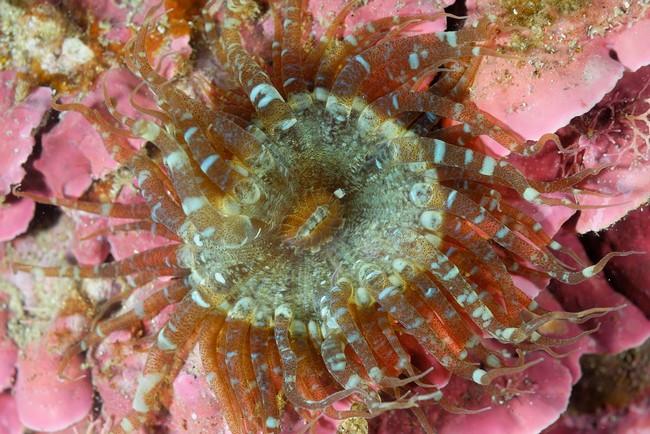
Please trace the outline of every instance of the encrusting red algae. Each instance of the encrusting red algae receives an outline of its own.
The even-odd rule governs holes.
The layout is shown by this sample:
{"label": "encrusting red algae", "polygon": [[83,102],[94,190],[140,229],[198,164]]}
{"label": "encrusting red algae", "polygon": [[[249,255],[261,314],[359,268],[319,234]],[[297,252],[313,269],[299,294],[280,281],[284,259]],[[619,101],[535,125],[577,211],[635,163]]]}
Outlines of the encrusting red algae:
{"label": "encrusting red algae", "polygon": [[[454,411],[468,411],[431,385],[422,395],[407,392],[412,384],[425,385],[428,372],[413,365],[404,341],[411,338],[448,371],[497,393],[495,379],[521,372],[539,361],[525,353],[568,345],[583,335],[565,340],[543,334],[543,326],[557,320],[581,322],[613,310],[600,307],[577,313],[546,312],[514,284],[512,277],[545,275],[564,283],[576,284],[599,273],[610,258],[631,253],[610,253],[592,267],[566,266],[553,252],[572,253],[544,233],[541,224],[506,200],[506,191],[539,206],[581,207],[550,193],[579,191],[575,185],[605,167],[586,170],[553,182],[531,181],[507,162],[485,152],[478,136],[487,135],[512,152],[530,156],[555,135],[530,143],[469,101],[469,90],[483,56],[503,56],[494,46],[496,26],[487,19],[469,24],[459,31],[409,35],[412,26],[441,18],[444,14],[385,17],[364,23],[343,38],[345,18],[365,2],[348,1],[317,41],[311,34],[311,17],[303,0],[273,1],[274,35],[270,65],[260,64],[243,46],[241,34],[258,14],[257,2],[228,0],[214,18],[206,5],[201,29],[217,61],[229,73],[212,106],[183,93],[154,69],[147,57],[147,42],[157,19],[152,12],[125,50],[123,61],[157,98],[157,109],[133,106],[142,113],[138,119],[121,115],[106,98],[112,120],[81,104],[53,104],[60,111],[78,111],[96,126],[113,158],[133,173],[143,204],[97,203],[16,191],[16,195],[108,217],[130,219],[116,230],[155,232],[171,242],[115,262],[92,266],[42,267],[14,263],[14,269],[76,279],[129,277],[131,289],[116,300],[161,277],[171,277],[167,285],[121,315],[100,319],[67,356],[91,349],[112,331],[127,330],[174,304],[176,308],[152,345],[133,400],[133,411],[112,429],[125,434],[149,425],[172,403],[171,385],[190,350],[198,345],[205,377],[221,403],[229,429],[236,433],[282,431],[281,414],[290,405],[307,421],[325,414],[333,418],[372,417],[391,409],[412,408],[425,429],[431,430],[417,403],[428,400]],[[151,144],[136,150],[127,142],[130,136],[144,139]],[[347,410],[331,405],[346,398],[355,404]],[[512,346],[511,352],[494,351],[494,341]]]}

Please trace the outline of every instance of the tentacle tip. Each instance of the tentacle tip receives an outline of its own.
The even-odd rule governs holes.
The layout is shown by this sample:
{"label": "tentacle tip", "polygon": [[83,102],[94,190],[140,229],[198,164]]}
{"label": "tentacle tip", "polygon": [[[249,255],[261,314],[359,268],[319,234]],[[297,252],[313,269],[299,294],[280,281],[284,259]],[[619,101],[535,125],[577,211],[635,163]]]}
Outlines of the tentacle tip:
{"label": "tentacle tip", "polygon": [[57,102],[60,96],[58,95],[52,95],[51,101],[50,102],[50,106],[54,109],[58,111],[64,111],[64,104],[60,104]]}
{"label": "tentacle tip", "polygon": [[615,306],[611,307],[611,308],[610,312],[614,312],[626,309],[626,308],[630,305],[626,303],[622,303],[622,304]]}
{"label": "tentacle tip", "polygon": [[628,251],[626,252],[618,252],[620,253],[616,256],[626,257],[624,256],[639,255],[646,255],[650,253],[650,252],[646,251]]}
{"label": "tentacle tip", "polygon": [[543,346],[539,349],[545,352],[553,358],[556,359],[563,359],[577,352],[578,350],[579,349],[575,349],[569,350],[565,352],[560,353],[555,351],[549,346]]}
{"label": "tentacle tip", "polygon": [[539,364],[543,362],[544,360],[544,359],[540,357],[540,358],[534,360],[525,364],[526,365],[522,365],[522,367],[529,368]]}
{"label": "tentacle tip", "polygon": [[554,133],[549,133],[541,136],[537,141],[531,140],[527,141],[526,144],[527,146],[523,149],[522,156],[527,157],[532,156],[538,153],[549,141],[554,143],[561,153],[564,148],[562,146],[561,141],[558,135]]}
{"label": "tentacle tip", "polygon": [[87,375],[86,374],[82,374],[76,377],[71,377],[67,375],[63,372],[58,372],[57,375],[57,380],[62,383],[73,382],[77,382],[87,377]]}
{"label": "tentacle tip", "polygon": [[466,415],[470,415],[482,413],[491,410],[493,406],[488,406],[476,409],[468,409],[451,405],[447,403],[441,403],[441,407],[448,412],[453,414]]}
{"label": "tentacle tip", "polygon": [[[483,386],[487,386],[491,384],[493,380],[504,375],[515,374],[522,372],[544,361],[542,357],[529,362],[520,364],[519,366],[498,368],[491,369],[489,372],[479,368],[474,371],[472,375],[472,379],[474,382]],[[522,362],[524,355],[519,351],[518,352]]]}
{"label": "tentacle tip", "polygon": [[25,196],[23,191],[22,188],[22,184],[20,183],[15,184],[11,185],[11,194],[17,197],[23,197]]}

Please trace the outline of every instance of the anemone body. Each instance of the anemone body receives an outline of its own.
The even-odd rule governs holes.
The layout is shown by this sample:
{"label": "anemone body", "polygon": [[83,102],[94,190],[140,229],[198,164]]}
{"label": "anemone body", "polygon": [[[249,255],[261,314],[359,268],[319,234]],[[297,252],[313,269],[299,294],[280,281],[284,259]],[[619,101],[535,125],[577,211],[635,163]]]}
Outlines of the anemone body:
{"label": "anemone body", "polygon": [[[487,154],[477,136],[489,135],[510,151],[527,154],[537,149],[489,115],[481,112],[469,101],[469,90],[482,55],[498,55],[490,47],[491,25],[481,22],[457,32],[408,35],[409,26],[441,17],[424,15],[382,18],[346,32],[345,17],[363,2],[348,2],[318,41],[310,33],[310,17],[303,1],[271,2],[275,33],[269,67],[258,64],[242,45],[241,32],[255,13],[255,3],[228,0],[218,21],[207,15],[202,27],[215,56],[230,78],[216,90],[212,106],[181,92],[149,66],[145,41],[153,23],[150,17],[128,46],[124,61],[158,99],[158,110],[140,108],[144,116],[131,120],[113,112],[120,125],[79,104],[60,105],[61,110],[79,110],[97,126],[114,158],[132,171],[144,203],[133,205],[48,199],[54,203],[112,217],[133,219],[120,230],[150,230],[167,237],[171,243],[107,265],[42,270],[52,275],[80,278],[130,276],[133,290],[164,275],[173,279],[131,311],[100,321],[71,352],[92,348],[107,334],[150,319],[171,303],[177,306],[151,348],[133,400],[133,412],[114,428],[128,433],[150,423],[171,401],[170,387],[188,352],[198,345],[206,378],[223,405],[226,421],[233,432],[278,432],[284,407],[291,406],[307,419],[325,413],[334,417],[373,416],[391,408],[415,407],[424,398],[454,408],[440,389],[402,399],[404,389],[429,372],[413,366],[403,341],[412,339],[451,373],[487,387],[498,377],[520,371],[531,365],[490,350],[487,341],[498,340],[523,352],[567,343],[538,332],[546,322],[557,319],[578,321],[607,311],[601,308],[574,314],[545,312],[513,283],[512,275],[547,275],[567,283],[577,283],[600,271],[608,258],[591,267],[575,270],[564,265],[551,253],[564,248],[549,238],[536,221],[504,199],[506,192],[543,207],[571,203],[545,194],[569,190],[592,172],[549,183],[531,182],[507,162]],[[127,135],[145,138],[152,146],[137,151],[127,145]],[[331,405],[345,397],[357,403],[351,410],[336,410]]]}

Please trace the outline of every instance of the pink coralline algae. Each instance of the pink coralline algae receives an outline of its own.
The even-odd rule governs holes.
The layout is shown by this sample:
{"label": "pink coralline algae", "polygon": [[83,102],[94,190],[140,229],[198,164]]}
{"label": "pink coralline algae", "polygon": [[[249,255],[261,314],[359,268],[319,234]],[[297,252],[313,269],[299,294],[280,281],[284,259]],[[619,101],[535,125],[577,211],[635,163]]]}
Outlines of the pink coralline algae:
{"label": "pink coralline algae", "polygon": [[[498,15],[515,25],[516,33],[507,43],[515,48],[515,59],[518,48],[527,62],[520,62],[513,70],[513,59],[489,58],[481,66],[481,72],[474,90],[476,103],[508,124],[525,137],[531,139],[550,131],[556,131],[567,124],[572,118],[586,112],[612,90],[626,69],[634,71],[649,62],[647,51],[637,46],[650,29],[650,21],[642,17],[648,15],[647,6],[612,0],[600,0],[586,9],[574,12],[583,14],[583,22],[574,14],[559,12],[562,6],[580,8],[581,2],[563,2],[541,1],[538,8],[515,0],[468,2],[469,13],[494,13],[494,5],[499,3],[512,13],[506,16]],[[615,16],[637,15],[637,20],[617,24],[608,14],[611,10]],[[531,49],[533,54],[527,54],[526,49]]]}
{"label": "pink coralline algae", "polygon": [[[549,181],[601,166],[603,170],[580,186],[593,192],[577,196],[578,203],[592,207],[580,210],[523,205],[561,245],[571,248],[583,263],[590,264],[612,251],[650,251],[650,238],[646,232],[650,191],[650,71],[648,51],[643,44],[650,36],[650,19],[635,19],[579,41],[580,48],[571,52],[571,58],[550,54],[546,58],[561,59],[562,66],[545,68],[538,62],[517,62],[507,56],[487,58],[481,66],[472,94],[478,106],[529,140],[557,130],[561,143],[548,145],[533,158],[509,157],[531,179]],[[570,395],[587,381],[599,384],[592,371],[581,383],[581,360],[598,360],[599,354],[615,354],[639,347],[634,369],[645,373],[650,367],[647,344],[650,333],[649,255],[613,259],[603,274],[571,287],[538,276],[516,282],[545,309],[574,312],[601,306],[619,307],[605,316],[577,325],[549,323],[550,333],[567,337],[598,329],[561,350],[565,357],[542,354],[542,362],[507,378],[501,393],[490,396],[470,382],[433,373],[424,379],[444,386],[445,396],[464,408],[483,409],[475,414],[455,414],[425,401],[421,406],[426,419],[442,434],[477,432],[514,434],[535,433],[626,433],[650,431],[649,385],[634,392],[628,401],[606,401],[586,410]],[[0,286],[0,434],[17,434],[26,429],[45,432],[106,432],[130,412],[138,378],[145,362],[147,341],[172,314],[169,308],[137,330],[113,333],[86,357],[74,356],[59,379],[62,351],[91,323],[94,307],[126,286],[120,280],[81,288],[70,281],[62,285],[69,291],[52,290],[60,306],[54,307],[42,302],[49,280],[37,275],[8,275]],[[37,205],[30,199],[13,197],[11,188],[21,183],[32,184],[53,197],[87,198],[135,203],[130,174],[112,173],[117,166],[104,148],[101,136],[80,113],[63,113],[54,126],[42,132],[53,96],[50,87],[34,86],[21,101],[16,100],[18,72],[1,71],[0,84],[0,256],[60,262],[68,259],[89,266],[120,259],[165,243],[164,238],[112,232],[120,220],[93,217],[83,212],[66,210],[57,222],[37,214],[34,221],[46,225],[26,233]],[[173,385],[173,399],[168,416],[159,422],[169,433],[228,433],[219,399],[210,392],[197,354],[191,354]],[[78,102],[103,111],[104,83],[118,110],[128,116],[139,116],[128,100],[140,80],[121,68],[101,73],[90,91],[62,97],[60,103]],[[325,416],[310,429],[318,432],[422,433],[422,426],[411,412],[399,410],[382,415],[368,422],[346,420],[340,427]],[[141,22],[150,1],[138,8],[106,1],[78,3],[90,7],[89,13],[108,27],[104,36],[112,42],[125,42],[132,35],[126,21]],[[351,24],[367,20],[375,8],[413,14],[433,12],[418,1],[399,2],[376,0],[351,18]],[[127,310],[161,286],[159,281],[123,301]],[[188,33],[171,41],[170,47],[187,59],[190,53]],[[469,14],[482,14],[505,2],[467,3]],[[439,364],[413,343],[411,356],[425,367]],[[311,6],[315,17],[328,17],[335,3],[312,1]],[[170,79],[178,68],[173,56],[163,57],[161,71]],[[253,37],[262,40],[272,31],[272,19],[267,19]],[[283,422],[296,421],[295,432],[306,429],[296,414],[287,413]],[[415,32],[443,30],[444,19]],[[141,105],[151,106],[152,98],[142,91],[137,96]],[[111,177],[118,190],[102,189],[102,182]],[[42,253],[49,249],[61,251],[55,260]],[[38,328],[37,337],[29,336],[22,329]],[[130,140],[134,150],[143,146],[142,140]],[[576,236],[606,229],[598,235]],[[134,344],[133,334],[145,337]]]}
{"label": "pink coralline algae", "polygon": [[31,154],[35,143],[33,134],[43,121],[43,117],[50,110],[51,91],[45,87],[40,87],[34,90],[22,101],[16,102],[17,73],[13,71],[0,71],[0,124],[2,128],[0,135],[0,241],[10,240],[24,232],[33,215],[34,209],[34,202],[28,199],[7,202],[7,197],[11,192],[11,186],[21,182],[26,173],[22,166]]}
{"label": "pink coralline algae", "polygon": [[18,414],[20,419],[24,425],[34,430],[59,431],[86,417],[92,406],[92,386],[88,380],[81,366],[80,360],[73,360],[64,373],[66,380],[62,381],[58,376],[52,374],[57,371],[62,360],[50,346],[62,344],[55,334],[64,331],[55,329],[45,336],[39,341],[23,349],[17,363],[18,374],[14,388],[14,392]]}
{"label": "pink coralline algae", "polygon": [[[583,113],[597,103],[617,82],[623,74],[624,66],[610,57],[608,48],[603,44],[589,44],[572,63],[565,68],[540,71],[540,77],[535,78],[535,65],[528,64],[512,71],[512,62],[505,59],[492,59],[482,64],[482,72],[476,86],[477,104],[510,125],[514,125],[518,132],[528,138],[538,137],[548,131],[555,131],[566,124],[570,119]],[[508,69],[508,74],[504,77],[503,71]]]}

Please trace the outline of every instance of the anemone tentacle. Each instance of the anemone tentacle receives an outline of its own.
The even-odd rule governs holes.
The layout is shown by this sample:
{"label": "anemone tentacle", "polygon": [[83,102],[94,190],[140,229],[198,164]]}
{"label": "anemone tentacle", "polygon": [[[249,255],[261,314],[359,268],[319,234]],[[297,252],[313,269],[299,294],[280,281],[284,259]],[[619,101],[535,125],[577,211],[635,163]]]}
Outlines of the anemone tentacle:
{"label": "anemone tentacle", "polygon": [[[274,34],[270,66],[259,64],[242,44],[241,33],[255,18],[257,4],[247,0],[226,0],[221,21],[212,17],[209,4],[204,13],[202,28],[218,62],[228,74],[228,88],[212,85],[211,105],[185,94],[155,70],[147,60],[147,37],[153,27],[153,10],[127,47],[124,62],[157,99],[156,109],[130,102],[141,113],[136,119],[120,115],[106,96],[112,120],[80,104],[56,104],[55,108],[80,112],[100,130],[108,152],[132,173],[142,201],[136,204],[98,203],[19,192],[22,196],[107,217],[130,219],[112,230],[161,232],[169,243],[122,260],[93,267],[46,268],[14,263],[14,268],[76,278],[112,278],[130,276],[133,290],[166,275],[172,280],[128,311],[112,318],[98,317],[82,341],[68,350],[66,357],[93,347],[112,331],[132,329],[174,304],[174,314],[157,333],[136,390],[132,412],[115,426],[116,432],[129,433],[152,422],[173,400],[170,387],[190,350],[197,344],[208,385],[222,400],[225,420],[233,433],[280,432],[284,406],[292,406],[307,420],[321,415],[371,417],[390,409],[414,407],[428,399],[454,411],[460,407],[425,382],[429,371],[416,368],[404,342],[411,338],[452,374],[487,387],[498,378],[521,372],[539,361],[533,357],[515,361],[490,349],[490,338],[522,351],[547,350],[575,341],[541,334],[548,321],[580,322],[611,311],[608,307],[575,313],[546,312],[517,287],[511,276],[516,273],[535,273],[575,285],[599,272],[612,257],[631,253],[610,253],[595,265],[571,267],[554,255],[571,252],[544,233],[542,226],[508,199],[514,196],[539,206],[576,205],[547,193],[571,193],[598,168],[546,183],[529,180],[516,167],[483,150],[478,135],[490,135],[506,148],[525,155],[556,136],[548,134],[532,144],[472,103],[469,92],[483,56],[500,55],[494,47],[493,24],[485,20],[457,31],[410,35],[407,31],[415,24],[434,20],[446,14],[425,14],[380,18],[353,29],[345,29],[346,17],[366,2],[349,0],[318,40],[312,34],[307,2],[297,0],[271,1]],[[133,149],[126,140],[131,137],[144,138],[156,152]],[[405,393],[411,383],[431,388],[419,396]],[[349,410],[334,409],[333,404],[345,398],[356,404]],[[129,291],[108,302],[120,302]],[[421,412],[417,418],[430,430]]]}

